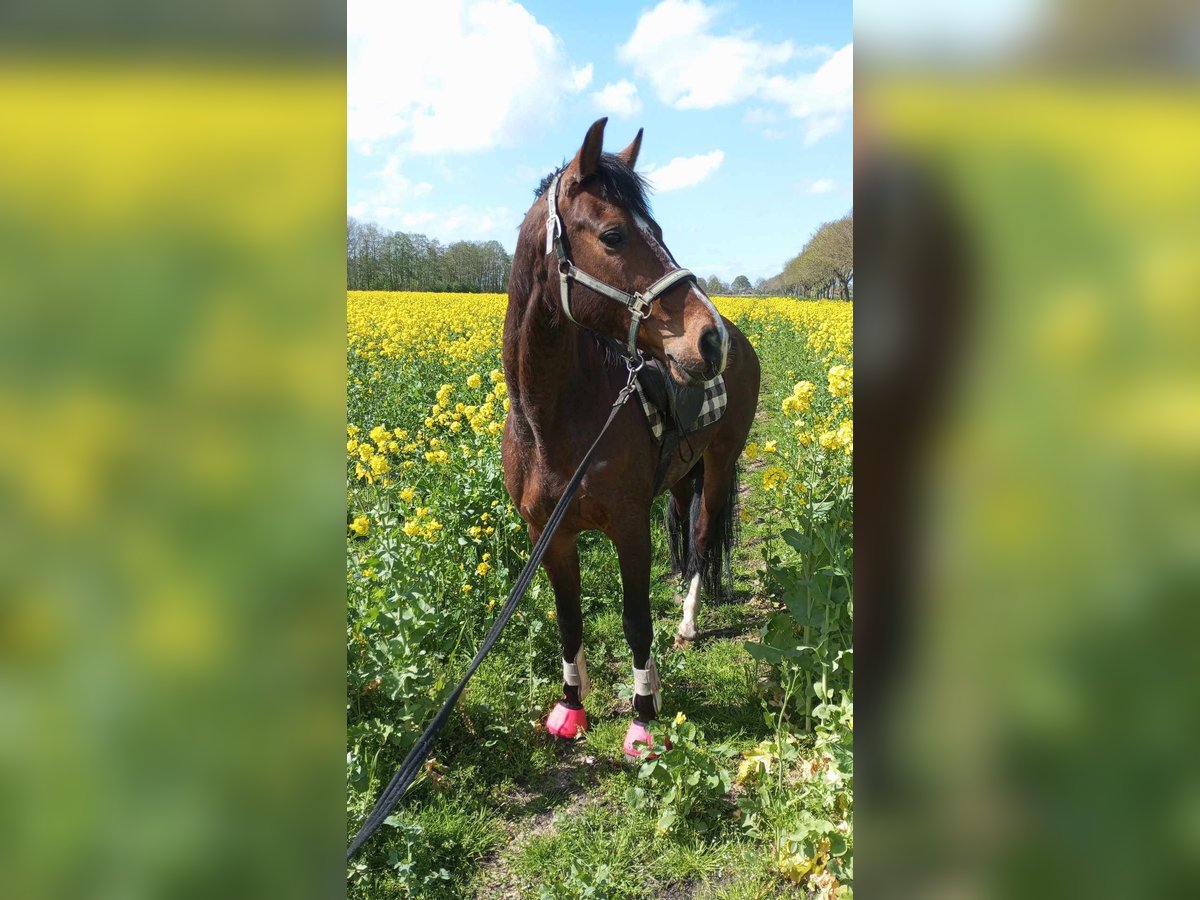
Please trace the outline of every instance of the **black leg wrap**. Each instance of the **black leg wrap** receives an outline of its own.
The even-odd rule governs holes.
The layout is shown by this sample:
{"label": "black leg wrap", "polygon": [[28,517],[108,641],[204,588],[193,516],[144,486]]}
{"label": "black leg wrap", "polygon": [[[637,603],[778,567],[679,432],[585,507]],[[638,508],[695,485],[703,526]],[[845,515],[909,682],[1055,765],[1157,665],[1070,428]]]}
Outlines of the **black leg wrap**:
{"label": "black leg wrap", "polygon": [[643,723],[647,723],[653,720],[656,716],[653,696],[635,694],[633,700],[634,717]]}
{"label": "black leg wrap", "polygon": [[580,696],[580,687],[576,685],[563,684],[563,701],[569,708],[576,709],[582,708]]}

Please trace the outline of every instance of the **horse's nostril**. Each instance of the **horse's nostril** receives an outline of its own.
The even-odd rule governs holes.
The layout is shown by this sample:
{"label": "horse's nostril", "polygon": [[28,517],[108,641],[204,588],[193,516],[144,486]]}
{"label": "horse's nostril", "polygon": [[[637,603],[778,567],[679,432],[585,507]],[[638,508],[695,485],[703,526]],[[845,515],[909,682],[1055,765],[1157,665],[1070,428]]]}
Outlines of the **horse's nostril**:
{"label": "horse's nostril", "polygon": [[707,327],[700,337],[700,350],[701,356],[711,371],[716,371],[721,361],[721,339],[719,331],[714,327]]}

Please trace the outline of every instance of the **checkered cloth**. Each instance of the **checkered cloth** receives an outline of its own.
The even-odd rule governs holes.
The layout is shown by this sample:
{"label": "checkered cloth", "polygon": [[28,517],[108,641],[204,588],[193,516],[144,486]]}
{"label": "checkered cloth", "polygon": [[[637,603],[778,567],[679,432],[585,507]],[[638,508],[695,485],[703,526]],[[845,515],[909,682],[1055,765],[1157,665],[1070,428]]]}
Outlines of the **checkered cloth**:
{"label": "checkered cloth", "polygon": [[[723,376],[719,376],[703,383],[705,398],[698,417],[689,429],[689,434],[719,420],[724,413],[727,403],[727,393]],[[666,431],[666,418],[665,413],[649,401],[639,380],[634,382],[636,391],[656,443],[662,443]]]}

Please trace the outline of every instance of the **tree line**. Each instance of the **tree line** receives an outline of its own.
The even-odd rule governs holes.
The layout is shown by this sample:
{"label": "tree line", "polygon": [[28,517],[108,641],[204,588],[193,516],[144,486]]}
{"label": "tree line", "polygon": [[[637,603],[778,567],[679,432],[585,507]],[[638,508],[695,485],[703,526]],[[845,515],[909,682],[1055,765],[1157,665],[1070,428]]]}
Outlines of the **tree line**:
{"label": "tree line", "polygon": [[498,241],[460,241],[445,245],[424,235],[385,230],[373,223],[361,223],[350,217],[347,232],[347,281],[349,290],[391,290],[502,293],[506,291],[511,270],[511,257]]}
{"label": "tree line", "polygon": [[[347,232],[347,277],[350,290],[392,290],[506,293],[513,259],[498,241],[460,241],[445,245],[424,235],[389,231],[373,223],[361,223],[350,217]],[[853,212],[818,227],[798,254],[787,262],[780,274],[769,279],[759,278],[753,284],[746,275],[738,275],[728,284],[715,275],[697,280],[709,295],[777,295],[848,300],[853,298]]]}
{"label": "tree line", "polygon": [[785,264],[783,272],[766,282],[764,286],[767,293],[817,298],[851,300],[853,296],[854,255],[853,250],[853,211],[843,217],[819,226],[799,253]]}

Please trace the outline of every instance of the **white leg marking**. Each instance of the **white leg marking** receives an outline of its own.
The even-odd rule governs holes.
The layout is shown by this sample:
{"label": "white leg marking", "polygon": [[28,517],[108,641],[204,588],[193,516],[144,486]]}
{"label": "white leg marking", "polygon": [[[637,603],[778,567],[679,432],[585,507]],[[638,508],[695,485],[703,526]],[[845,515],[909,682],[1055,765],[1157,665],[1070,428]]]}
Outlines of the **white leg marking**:
{"label": "white leg marking", "polygon": [[583,645],[581,644],[577,652],[574,663],[563,663],[563,679],[565,684],[579,687],[579,697],[581,702],[590,691],[591,687],[586,668]]}
{"label": "white leg marking", "polygon": [[700,573],[695,573],[691,581],[688,593],[684,600],[683,607],[683,617],[677,633],[680,638],[691,641],[697,637],[697,615],[699,607],[699,594],[701,578]]}

